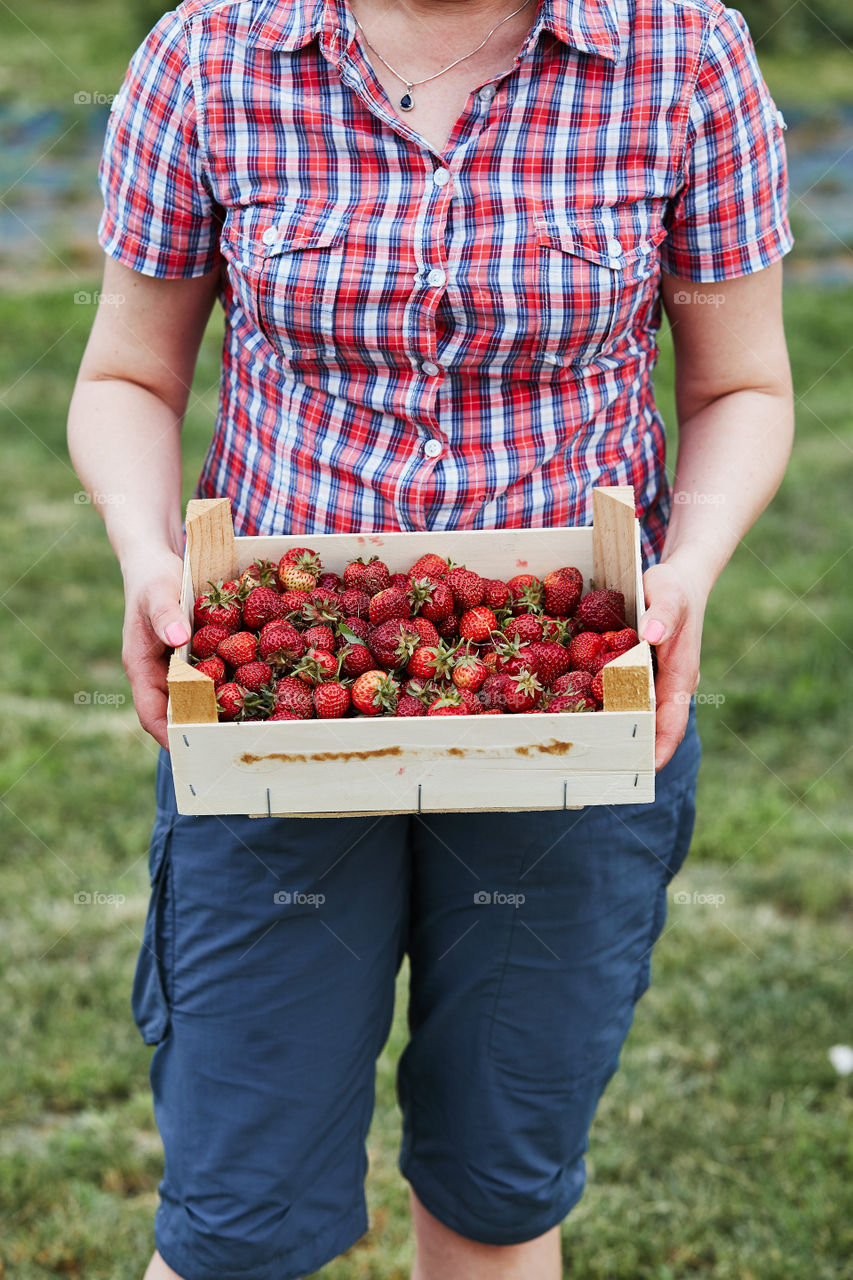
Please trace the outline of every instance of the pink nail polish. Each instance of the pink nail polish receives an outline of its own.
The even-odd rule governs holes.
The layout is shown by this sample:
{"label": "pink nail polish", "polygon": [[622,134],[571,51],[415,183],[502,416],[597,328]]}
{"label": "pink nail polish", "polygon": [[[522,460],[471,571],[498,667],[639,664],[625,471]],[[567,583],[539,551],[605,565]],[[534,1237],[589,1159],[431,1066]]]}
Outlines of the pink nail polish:
{"label": "pink nail polish", "polygon": [[651,644],[657,644],[662,640],[665,633],[665,629],[662,623],[658,621],[653,621],[645,627],[642,638]]}
{"label": "pink nail polish", "polygon": [[168,643],[174,647],[177,647],[185,643],[189,637],[185,628],[181,624],[173,623],[166,630],[165,635]]}

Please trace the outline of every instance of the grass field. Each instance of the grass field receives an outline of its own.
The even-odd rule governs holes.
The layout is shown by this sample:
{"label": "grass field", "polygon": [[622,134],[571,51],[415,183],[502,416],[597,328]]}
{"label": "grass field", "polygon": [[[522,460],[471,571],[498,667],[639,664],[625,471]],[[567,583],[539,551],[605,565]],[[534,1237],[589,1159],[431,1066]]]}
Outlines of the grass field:
{"label": "grass field", "polygon": [[[850,459],[853,448],[853,290],[794,290],[786,298],[798,401],[798,435],[792,467],[779,496],[735,556],[709,607],[699,714],[705,749],[695,846],[673,890],[719,902],[671,902],[668,926],[655,954],[653,981],[593,1127],[588,1192],[563,1229],[566,1275],[577,1280],[843,1280],[853,1258],[853,1078],[838,1078],[827,1057],[829,1045],[853,1042],[850,724],[853,720]],[[63,442],[66,406],[93,310],[73,294],[96,289],[91,247],[78,255],[59,246],[75,277],[52,263],[35,282],[28,274],[0,302],[0,406],[5,482],[0,488],[3,654],[0,852],[4,890],[0,990],[0,1277],[137,1280],[149,1255],[161,1155],[146,1082],[150,1056],[131,1021],[128,995],[147,902],[147,856],[155,749],[135,725],[119,660],[122,603],[119,577],[95,509],[82,502]],[[0,6],[0,34],[5,54],[0,100],[71,111],[74,92],[113,93],[152,6],[39,0],[26,10]],[[405,1280],[411,1259],[405,1191],[395,1167],[399,1127],[393,1091],[394,1064],[405,1039],[406,973],[402,973],[392,1036],[379,1065],[377,1107],[370,1140],[371,1232],[347,1255],[322,1270],[322,1280]],[[791,57],[764,65],[771,88],[808,105],[850,98],[849,60],[838,50],[809,78]],[[214,327],[205,342],[185,432],[188,492],[209,437],[216,399],[218,337]],[[658,379],[665,416],[672,421],[671,358],[666,342]],[[120,905],[77,905],[78,892],[122,896]]]}

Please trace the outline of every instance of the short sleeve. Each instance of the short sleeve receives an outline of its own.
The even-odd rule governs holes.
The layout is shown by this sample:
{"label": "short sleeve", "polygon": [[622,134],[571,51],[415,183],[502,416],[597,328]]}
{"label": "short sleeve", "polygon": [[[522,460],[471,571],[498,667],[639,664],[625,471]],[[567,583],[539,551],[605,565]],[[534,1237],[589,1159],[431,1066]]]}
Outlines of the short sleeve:
{"label": "short sleeve", "polygon": [[113,102],[99,174],[105,208],[97,236],[106,253],[144,275],[169,278],[201,276],[218,263],[220,217],[205,180],[197,130],[196,107],[183,25],[174,12],[165,14],[132,59],[123,86]]}
{"label": "short sleeve", "polygon": [[740,12],[724,8],[710,35],[690,106],[682,188],[670,208],[669,234],[660,247],[662,267],[672,275],[698,281],[724,280],[745,275],[771,265],[791,249],[793,241],[787,215],[787,171],[783,133],[784,123],[760,74],[751,38]]}

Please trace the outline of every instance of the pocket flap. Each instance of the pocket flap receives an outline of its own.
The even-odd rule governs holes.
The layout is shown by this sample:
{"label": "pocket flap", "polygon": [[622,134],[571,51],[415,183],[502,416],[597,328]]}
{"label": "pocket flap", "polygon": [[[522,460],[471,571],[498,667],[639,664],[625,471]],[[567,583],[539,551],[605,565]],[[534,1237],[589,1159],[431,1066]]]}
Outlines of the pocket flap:
{"label": "pocket flap", "polygon": [[536,222],[539,245],[569,253],[613,270],[619,270],[651,253],[666,236],[666,228],[661,225],[651,226],[645,209],[635,211],[616,207],[601,210],[597,213],[583,213],[573,216],[554,211],[539,215]]}
{"label": "pocket flap", "polygon": [[309,202],[257,207],[233,211],[223,229],[222,237],[251,256],[268,258],[287,252],[334,247],[341,243],[345,234],[349,215],[347,209]]}

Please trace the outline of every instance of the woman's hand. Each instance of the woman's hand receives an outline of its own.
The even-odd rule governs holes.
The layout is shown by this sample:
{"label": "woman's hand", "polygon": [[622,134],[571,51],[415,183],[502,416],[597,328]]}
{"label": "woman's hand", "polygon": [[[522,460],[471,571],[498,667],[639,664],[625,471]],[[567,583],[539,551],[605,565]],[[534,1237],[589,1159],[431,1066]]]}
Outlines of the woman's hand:
{"label": "woman's hand", "polygon": [[190,633],[186,617],[179,606],[182,572],[182,559],[169,549],[158,554],[149,554],[142,560],[123,564],[126,606],[123,633],[122,661],[131,686],[135,708],[141,725],[161,745],[169,749],[166,728],[167,685],[166,678],[169,658],[172,648],[186,642]]}
{"label": "woman's hand", "polygon": [[647,612],[643,620],[641,638],[654,645],[657,652],[655,769],[659,770],[669,761],[685,732],[691,697],[698,686],[702,628],[708,593],[697,574],[673,561],[652,566],[643,574]]}

